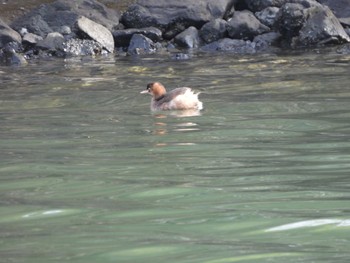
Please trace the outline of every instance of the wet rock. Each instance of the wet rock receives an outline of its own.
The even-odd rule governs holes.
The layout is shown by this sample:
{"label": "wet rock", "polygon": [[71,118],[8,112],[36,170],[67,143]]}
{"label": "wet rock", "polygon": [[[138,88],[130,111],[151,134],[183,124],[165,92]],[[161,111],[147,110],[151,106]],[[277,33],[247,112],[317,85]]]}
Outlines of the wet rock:
{"label": "wet rock", "polygon": [[4,22],[0,19],[0,48],[4,47],[7,43],[14,42],[18,42],[19,44],[22,40],[20,34],[11,28]]}
{"label": "wet rock", "polygon": [[158,42],[162,40],[162,32],[158,29],[154,27],[149,27],[147,28],[142,28],[138,29],[138,28],[131,29],[117,30],[113,32],[113,35],[116,47],[128,47],[131,39],[134,34],[140,34],[145,36],[150,39],[154,42]]}
{"label": "wet rock", "polygon": [[181,32],[188,27],[193,26],[199,28],[208,22],[216,18],[222,18],[232,0],[218,0],[214,1],[210,0],[197,1],[187,0],[169,2],[168,0],[138,0],[136,5],[131,5],[121,18],[122,23],[128,28],[140,28],[153,26],[163,30],[163,37],[170,39]]}
{"label": "wet rock", "polygon": [[48,33],[55,32],[60,32],[60,28],[63,26],[67,26],[72,29],[77,20],[80,16],[84,16],[106,27],[111,30],[119,25],[119,13],[116,11],[108,8],[102,4],[95,0],[78,0],[74,1],[68,0],[58,0],[49,4],[44,4],[18,19],[12,23],[12,27],[17,30],[23,27],[27,28],[29,32],[45,37]]}
{"label": "wet rock", "polygon": [[77,21],[77,28],[82,32],[88,36],[90,38],[101,44],[106,50],[112,53],[114,50],[114,39],[112,33],[105,27],[85,17],[80,17]]}
{"label": "wet rock", "polygon": [[55,51],[56,50],[62,49],[64,41],[65,41],[64,36],[57,32],[52,32],[54,33],[49,33],[46,38],[42,40],[37,43],[37,47],[41,48],[42,49]]}
{"label": "wet rock", "polygon": [[270,31],[270,29],[266,26],[261,23],[250,11],[236,11],[231,19],[228,21],[227,26],[228,36],[234,39],[252,40],[254,37],[260,34]]}
{"label": "wet rock", "polygon": [[290,46],[295,46],[299,45],[306,46],[310,46],[319,44],[336,43],[348,42],[350,40],[340,23],[328,7],[326,7],[312,0],[290,0],[290,2],[283,5],[279,10],[276,21],[279,31]]}
{"label": "wet rock", "polygon": [[261,23],[271,28],[274,24],[276,20],[277,15],[279,11],[279,8],[275,7],[268,7],[259,12],[256,12],[255,15]]}
{"label": "wet rock", "polygon": [[19,66],[27,64],[27,62],[23,55],[16,52],[16,48],[14,48],[13,45],[16,47],[17,45],[17,43],[11,42],[9,43],[7,43],[0,51],[0,64],[8,66]]}
{"label": "wet rock", "polygon": [[195,48],[199,47],[200,43],[200,40],[198,31],[195,27],[191,26],[184,31],[177,35],[174,39],[175,44],[180,47],[187,48]]}
{"label": "wet rock", "polygon": [[348,42],[350,42],[350,38],[344,30],[339,21],[334,15],[328,7],[320,7],[322,6],[313,8],[310,12],[310,16],[299,32],[299,40],[300,45],[304,46],[308,46],[324,44],[338,44]]}
{"label": "wet rock", "polygon": [[60,26],[59,33],[61,33],[63,35],[70,35],[72,32],[71,28],[68,26],[62,26],[61,28]]}
{"label": "wet rock", "polygon": [[203,25],[199,32],[199,36],[202,38],[205,43],[210,43],[226,37],[227,35],[227,22],[222,19],[218,18],[214,20],[207,23]]}
{"label": "wet rock", "polygon": [[254,44],[255,42],[256,49],[261,51],[262,50],[266,50],[273,46],[279,46],[279,43],[282,35],[277,32],[270,32],[260,35],[256,36],[253,41]]}
{"label": "wet rock", "polygon": [[280,7],[284,4],[288,2],[290,0],[245,0],[246,3],[249,9],[254,12],[257,12],[269,7]]}
{"label": "wet rock", "polygon": [[79,39],[70,39],[63,43],[62,50],[63,51],[62,55],[66,57],[69,56],[90,56],[100,54],[102,53],[103,47],[101,44],[93,40],[89,40],[83,39],[85,40]]}
{"label": "wet rock", "polygon": [[317,0],[322,4],[328,6],[334,14],[343,25],[350,26],[350,0]]}
{"label": "wet rock", "polygon": [[23,44],[32,45],[34,45],[43,40],[43,38],[42,37],[31,33],[28,33],[23,36]]}
{"label": "wet rock", "polygon": [[154,53],[157,51],[157,47],[155,43],[150,39],[143,35],[139,34],[134,34],[131,39],[130,42],[127,53],[130,55],[149,54]]}
{"label": "wet rock", "polygon": [[254,45],[249,41],[240,40],[236,39],[225,38],[220,40],[219,40],[206,45],[201,48],[203,51],[210,52],[223,51],[238,54],[251,54],[256,53],[256,50]]}

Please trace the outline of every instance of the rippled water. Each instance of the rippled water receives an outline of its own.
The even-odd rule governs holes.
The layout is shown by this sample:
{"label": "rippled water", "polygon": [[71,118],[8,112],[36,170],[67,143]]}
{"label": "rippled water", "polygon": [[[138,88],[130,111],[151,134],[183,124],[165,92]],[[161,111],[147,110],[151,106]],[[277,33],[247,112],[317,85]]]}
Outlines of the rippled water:
{"label": "rippled water", "polygon": [[[300,54],[243,56],[196,54],[192,60],[177,61],[165,56],[136,58],[128,57],[39,61],[24,67],[0,67],[0,237],[0,262],[187,262],[210,263],[243,262],[348,262],[350,258],[350,74],[350,56],[312,52]],[[200,116],[182,116],[178,113],[152,114],[149,109],[150,98],[138,93],[148,82],[157,80],[173,88],[184,85],[200,90],[204,108]]]}

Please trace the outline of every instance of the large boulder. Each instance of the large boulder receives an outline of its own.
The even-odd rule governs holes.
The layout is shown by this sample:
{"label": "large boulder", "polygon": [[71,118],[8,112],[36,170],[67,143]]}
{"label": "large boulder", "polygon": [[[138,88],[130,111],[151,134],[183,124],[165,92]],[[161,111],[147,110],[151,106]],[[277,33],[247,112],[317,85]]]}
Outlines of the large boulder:
{"label": "large boulder", "polygon": [[200,40],[198,31],[195,27],[191,26],[179,34],[174,38],[174,42],[180,47],[187,48],[198,48],[200,44]]}
{"label": "large boulder", "polygon": [[73,29],[77,20],[80,16],[84,16],[106,27],[110,30],[118,27],[119,23],[119,13],[116,11],[108,8],[104,5],[95,0],[77,0],[73,1],[69,0],[58,0],[49,4],[44,4],[25,15],[14,21],[11,26],[18,31],[22,28],[27,28],[29,32],[45,37],[48,33],[55,32],[59,32],[63,26],[67,26]]}
{"label": "large boulder", "polygon": [[276,24],[281,34],[290,46],[298,46],[296,45],[308,46],[331,43],[341,43],[350,41],[349,37],[346,33],[338,20],[328,7],[324,6],[313,0],[289,0],[289,3],[284,4],[280,9],[276,20]]}
{"label": "large boulder", "polygon": [[123,15],[121,21],[127,28],[140,28],[153,26],[162,30],[165,38],[170,39],[190,26],[194,26],[199,28],[211,20],[218,18],[222,18],[225,14],[227,9],[232,7],[231,0],[218,0],[214,1],[210,0],[195,1],[189,0],[182,0],[169,2],[168,0],[138,0],[137,4],[131,5]]}
{"label": "large boulder", "polygon": [[229,37],[235,39],[251,40],[256,36],[263,33],[270,31],[270,28],[262,24],[254,15],[254,14],[249,11],[245,10],[246,11],[236,11],[233,16],[229,21],[227,25],[227,29]]}
{"label": "large boulder", "polygon": [[80,17],[77,21],[77,28],[85,35],[99,43],[109,52],[112,53],[114,50],[114,39],[112,34],[107,28],[102,25],[95,22],[83,16],[84,17]]}
{"label": "large boulder", "polygon": [[255,12],[255,16],[259,19],[259,21],[270,28],[274,26],[279,9],[278,7],[268,7],[256,13]]}
{"label": "large boulder", "polygon": [[204,40],[205,43],[210,43],[226,37],[227,35],[227,24],[226,20],[225,20],[218,18],[216,19],[211,21],[203,25],[199,32],[200,37]]}
{"label": "large boulder", "polygon": [[11,28],[4,22],[0,19],[0,48],[4,47],[7,43],[14,42],[20,43],[22,39],[20,34]]}
{"label": "large boulder", "polygon": [[350,26],[350,0],[318,0],[318,2],[329,7],[337,18],[338,18],[341,23],[345,25]]}
{"label": "large boulder", "polygon": [[311,10],[309,18],[301,29],[299,33],[299,41],[300,45],[307,46],[322,44],[338,44],[348,42],[350,42],[350,38],[342,26],[339,21],[334,15],[328,7],[316,7]]}

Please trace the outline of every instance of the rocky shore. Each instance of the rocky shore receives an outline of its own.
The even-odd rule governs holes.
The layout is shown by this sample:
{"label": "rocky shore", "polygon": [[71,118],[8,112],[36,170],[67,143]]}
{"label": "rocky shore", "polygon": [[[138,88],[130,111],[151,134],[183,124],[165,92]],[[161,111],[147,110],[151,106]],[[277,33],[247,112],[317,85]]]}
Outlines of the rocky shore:
{"label": "rocky shore", "polygon": [[349,52],[350,32],[350,0],[203,0],[199,1],[187,0],[172,2],[165,0],[137,0],[123,12],[110,8],[95,0],[58,0],[51,3],[43,4],[8,24],[0,18],[0,65],[21,65],[32,59],[53,56],[62,57],[95,55],[113,53],[120,55],[137,55],[170,52],[178,59],[186,58],[186,50],[192,49],[204,52],[228,52],[240,54],[252,54],[262,52],[273,52],[277,50],[332,45],[340,45],[342,52]]}

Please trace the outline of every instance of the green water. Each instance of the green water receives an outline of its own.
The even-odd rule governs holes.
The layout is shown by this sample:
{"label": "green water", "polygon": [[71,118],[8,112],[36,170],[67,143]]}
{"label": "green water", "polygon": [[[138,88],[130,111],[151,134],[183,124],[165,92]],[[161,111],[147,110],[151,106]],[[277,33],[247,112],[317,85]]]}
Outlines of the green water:
{"label": "green water", "polygon": [[[321,54],[312,51],[306,54],[266,55],[241,57],[226,55],[196,55],[192,60],[176,61],[164,56],[137,58],[128,57],[39,61],[24,67],[0,67],[0,262],[88,262],[157,262],[206,263],[253,262],[350,262],[350,56],[337,55],[333,52]],[[150,98],[139,93],[147,83],[158,80],[171,87],[186,85],[200,91],[204,109],[200,116],[182,116],[178,113],[152,114],[149,109]]]}

